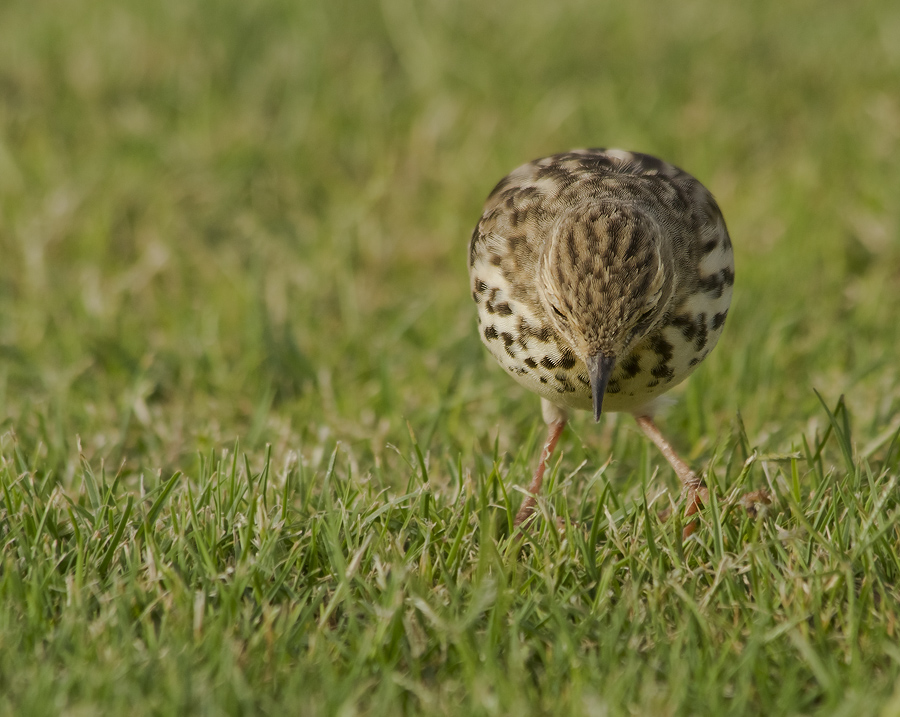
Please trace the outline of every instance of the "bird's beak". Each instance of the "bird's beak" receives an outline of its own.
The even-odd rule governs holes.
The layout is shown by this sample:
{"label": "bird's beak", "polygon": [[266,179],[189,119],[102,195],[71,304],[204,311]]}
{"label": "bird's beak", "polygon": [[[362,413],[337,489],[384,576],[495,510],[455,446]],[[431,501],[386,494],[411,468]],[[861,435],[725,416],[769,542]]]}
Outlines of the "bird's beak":
{"label": "bird's beak", "polygon": [[599,421],[601,415],[603,399],[605,394],[607,385],[612,374],[615,362],[615,357],[599,353],[588,357],[586,363],[588,370],[592,393],[593,406],[595,421]]}

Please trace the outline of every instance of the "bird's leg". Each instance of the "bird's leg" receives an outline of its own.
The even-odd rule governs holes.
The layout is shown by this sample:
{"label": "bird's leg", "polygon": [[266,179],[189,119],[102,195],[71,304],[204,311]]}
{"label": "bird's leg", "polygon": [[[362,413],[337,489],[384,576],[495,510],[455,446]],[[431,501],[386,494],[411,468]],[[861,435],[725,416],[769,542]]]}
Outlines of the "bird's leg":
{"label": "bird's leg", "polygon": [[[709,499],[709,491],[702,481],[679,456],[669,442],[664,438],[651,416],[635,416],[637,422],[641,429],[660,450],[677,474],[682,485],[684,494],[688,500],[688,504],[685,515],[688,517],[696,513],[700,506]],[[751,516],[756,514],[756,503],[767,505],[772,501],[767,490],[759,490],[744,495],[740,501]],[[684,528],[683,537],[687,538],[696,530],[697,522],[693,521]]]}
{"label": "bird's leg", "polygon": [[[708,500],[708,490],[697,474],[683,461],[669,442],[665,439],[652,417],[635,415],[635,418],[639,426],[651,441],[656,445],[675,471],[682,485],[683,493],[687,497],[688,503],[685,515],[690,516],[697,512],[700,506]],[[696,528],[696,522],[692,522],[685,527],[683,537],[687,537],[693,533]]]}
{"label": "bird's leg", "polygon": [[518,527],[533,514],[537,495],[541,491],[544,473],[550,458],[567,423],[567,415],[564,410],[542,398],[542,411],[544,419],[548,426],[548,436],[541,453],[540,459],[528,489],[528,493],[514,519],[514,526]]}

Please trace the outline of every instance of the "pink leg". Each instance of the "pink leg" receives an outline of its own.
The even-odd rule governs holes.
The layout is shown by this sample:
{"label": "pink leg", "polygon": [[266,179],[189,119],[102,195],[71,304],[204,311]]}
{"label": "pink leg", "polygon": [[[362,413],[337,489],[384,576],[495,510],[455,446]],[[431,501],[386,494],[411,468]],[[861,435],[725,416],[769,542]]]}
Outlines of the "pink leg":
{"label": "pink leg", "polygon": [[[675,471],[683,487],[683,493],[689,502],[685,513],[686,517],[695,514],[701,505],[708,500],[708,489],[704,486],[703,482],[680,457],[670,443],[666,440],[651,416],[635,416],[636,421],[645,434],[659,449]],[[697,524],[694,520],[684,528],[683,537],[687,538],[696,530]]]}
{"label": "pink leg", "polygon": [[663,436],[651,416],[635,416],[638,425],[648,437],[659,449],[675,471],[684,488],[695,492],[703,486],[703,482],[678,455],[672,446]]}
{"label": "pink leg", "polygon": [[550,458],[566,425],[567,421],[565,413],[554,407],[549,409],[545,404],[544,410],[545,419],[548,423],[548,436],[543,448],[539,462],[528,490],[529,495],[524,500],[514,520],[514,526],[518,527],[533,514],[537,496],[541,490],[544,473]]}
{"label": "pink leg", "polygon": [[[709,499],[709,492],[703,482],[680,457],[668,441],[664,438],[651,416],[635,416],[636,421],[642,430],[659,449],[675,471],[683,487],[683,493],[689,502],[685,514],[687,518],[696,513],[700,506]],[[756,503],[767,504],[771,501],[767,491],[759,490],[745,495],[740,501],[749,513],[755,514]],[[697,522],[693,521],[683,529],[683,537],[687,538],[696,530]]]}

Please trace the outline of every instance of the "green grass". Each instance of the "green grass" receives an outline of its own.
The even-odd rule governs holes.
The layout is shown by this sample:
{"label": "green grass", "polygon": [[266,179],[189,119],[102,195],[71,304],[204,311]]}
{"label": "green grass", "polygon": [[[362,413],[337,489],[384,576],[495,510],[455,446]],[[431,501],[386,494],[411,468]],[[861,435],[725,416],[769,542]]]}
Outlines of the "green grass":
{"label": "green grass", "polygon": [[[900,293],[900,13],[895,2],[628,3],[401,0],[217,1],[7,0],[0,8],[0,714],[672,714],[900,715],[900,377],[897,370]],[[719,490],[694,537],[682,543],[679,524],[656,518],[675,488],[675,476],[626,416],[576,417],[564,437],[540,509],[545,517],[521,545],[509,529],[543,439],[538,402],[502,374],[477,341],[464,254],[484,197],[499,178],[525,160],[574,147],[607,145],[656,153],[696,174],[719,198],[738,254],[735,299],[722,340],[662,420],[667,434]],[[764,515],[747,517],[734,497],[767,486],[776,498]]]}

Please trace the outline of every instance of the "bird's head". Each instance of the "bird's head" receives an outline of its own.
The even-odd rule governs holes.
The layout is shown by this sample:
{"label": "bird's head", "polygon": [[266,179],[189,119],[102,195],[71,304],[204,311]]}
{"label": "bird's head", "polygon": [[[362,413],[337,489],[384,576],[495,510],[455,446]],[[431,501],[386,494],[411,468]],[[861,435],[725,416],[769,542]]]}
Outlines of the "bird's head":
{"label": "bird's head", "polygon": [[555,328],[570,344],[587,367],[591,384],[595,419],[599,421],[604,393],[617,359],[623,357],[665,318],[673,292],[675,279],[671,248],[663,238],[662,229],[654,218],[631,203],[618,201],[602,201],[570,208],[556,220],[539,261],[539,292],[547,315]]}

